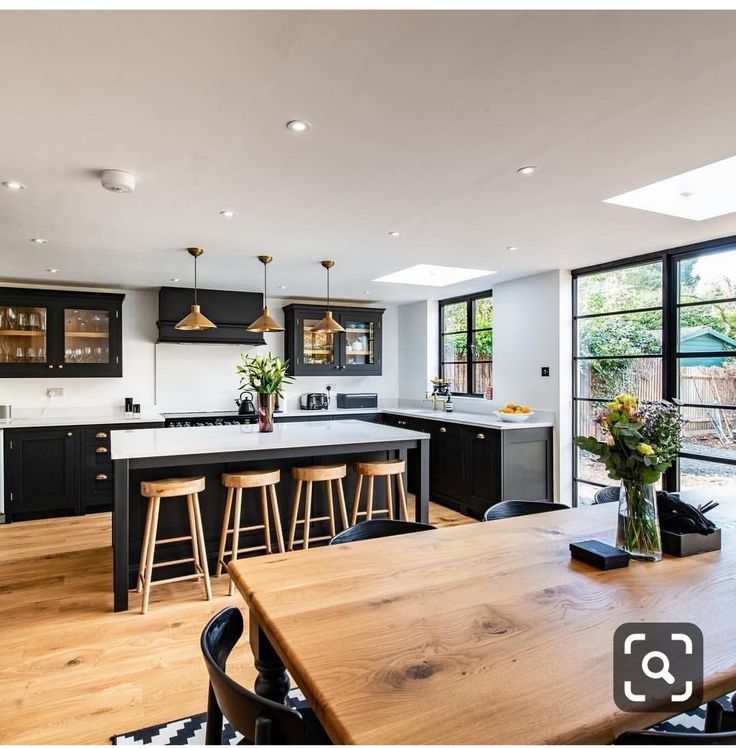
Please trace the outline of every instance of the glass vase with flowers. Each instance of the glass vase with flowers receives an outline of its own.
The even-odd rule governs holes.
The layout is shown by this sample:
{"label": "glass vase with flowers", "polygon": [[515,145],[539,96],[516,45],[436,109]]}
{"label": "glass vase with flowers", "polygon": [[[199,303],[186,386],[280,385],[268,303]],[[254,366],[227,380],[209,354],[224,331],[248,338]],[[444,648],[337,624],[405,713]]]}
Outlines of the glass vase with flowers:
{"label": "glass vase with flowers", "polygon": [[576,445],[597,456],[599,462],[604,465],[610,478],[621,481],[616,545],[636,559],[661,561],[662,553],[654,485],[675,460],[681,446],[682,420],[678,407],[666,401],[641,402],[633,395],[621,394],[602,408],[594,419],[601,431],[602,441],[593,436],[577,437]]}

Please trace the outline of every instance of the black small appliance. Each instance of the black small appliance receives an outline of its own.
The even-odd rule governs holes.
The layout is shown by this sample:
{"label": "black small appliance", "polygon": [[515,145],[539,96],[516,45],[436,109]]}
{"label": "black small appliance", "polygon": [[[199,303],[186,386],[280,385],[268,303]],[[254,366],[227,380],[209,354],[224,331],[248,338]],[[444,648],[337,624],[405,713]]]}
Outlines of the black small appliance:
{"label": "black small appliance", "polygon": [[345,409],[346,408],[378,408],[378,397],[377,393],[337,393],[337,408]]}
{"label": "black small appliance", "polygon": [[300,398],[300,408],[306,410],[327,410],[329,407],[329,396],[325,393],[303,393]]}
{"label": "black small appliance", "polygon": [[249,392],[242,392],[239,397],[235,402],[239,409],[239,415],[255,415],[255,407],[253,401],[253,395]]}

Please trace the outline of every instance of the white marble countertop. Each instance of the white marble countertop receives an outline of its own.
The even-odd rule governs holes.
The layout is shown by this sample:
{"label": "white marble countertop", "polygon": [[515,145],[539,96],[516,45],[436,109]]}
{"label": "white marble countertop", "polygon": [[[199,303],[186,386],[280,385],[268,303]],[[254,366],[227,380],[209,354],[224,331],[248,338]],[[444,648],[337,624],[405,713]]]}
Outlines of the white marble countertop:
{"label": "white marble countertop", "polygon": [[147,414],[141,414],[141,417],[133,419],[126,417],[122,414],[90,414],[83,411],[78,415],[52,416],[14,417],[7,421],[0,421],[0,429],[9,428],[61,427],[87,425],[125,425],[139,423],[163,423],[163,416],[157,413]]}
{"label": "white marble countertop", "polygon": [[275,414],[276,419],[287,417],[291,418],[296,417],[306,419],[330,416],[349,415],[366,415],[387,413],[402,416],[435,420],[451,423],[503,430],[510,430],[546,427],[554,427],[554,422],[543,414],[534,414],[528,421],[521,423],[512,423],[504,422],[496,414],[482,414],[459,411],[446,412],[442,411],[435,411],[430,408],[392,406],[388,407],[348,409],[333,408],[326,410],[299,410]]}
{"label": "white marble countertop", "polygon": [[257,425],[221,426],[176,429],[162,428],[135,430],[116,430],[111,433],[111,456],[113,460],[234,452],[334,446],[338,452],[341,445],[358,443],[367,445],[388,441],[397,442],[429,439],[429,435],[421,432],[355,420],[340,420],[336,421],[313,421],[277,424],[272,433],[259,433]]}

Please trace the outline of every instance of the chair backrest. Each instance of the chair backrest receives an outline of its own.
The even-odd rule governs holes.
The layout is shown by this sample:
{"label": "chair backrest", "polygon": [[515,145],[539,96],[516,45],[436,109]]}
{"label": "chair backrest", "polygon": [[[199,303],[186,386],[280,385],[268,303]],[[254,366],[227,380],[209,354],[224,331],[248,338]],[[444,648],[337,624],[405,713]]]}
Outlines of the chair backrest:
{"label": "chair backrest", "polygon": [[511,500],[504,500],[487,509],[483,517],[483,521],[490,521],[532,514],[568,509],[567,505],[545,501]]}
{"label": "chair backrest", "polygon": [[305,744],[307,740],[305,724],[300,714],[286,706],[264,698],[244,688],[225,673],[227,658],[243,632],[243,616],[236,607],[229,607],[214,616],[205,627],[201,636],[201,646],[210,680],[210,690],[208,706],[206,744],[222,744],[222,714],[226,717],[233,728],[254,744]]}
{"label": "chair backrest", "polygon": [[334,545],[390,536],[412,533],[436,529],[433,525],[429,524],[399,520],[383,519],[376,519],[361,522],[342,531],[331,539],[330,545]]}
{"label": "chair backrest", "polygon": [[620,494],[620,486],[609,486],[600,489],[594,494],[593,504],[600,504],[618,502]]}

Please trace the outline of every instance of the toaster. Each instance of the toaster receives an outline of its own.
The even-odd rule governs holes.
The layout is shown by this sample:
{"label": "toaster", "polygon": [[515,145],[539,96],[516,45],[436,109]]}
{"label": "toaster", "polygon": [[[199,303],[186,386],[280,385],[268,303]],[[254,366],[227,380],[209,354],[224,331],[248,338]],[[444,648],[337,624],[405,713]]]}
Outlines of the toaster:
{"label": "toaster", "polygon": [[300,397],[300,408],[306,410],[327,410],[329,406],[329,399],[327,393],[303,393]]}

